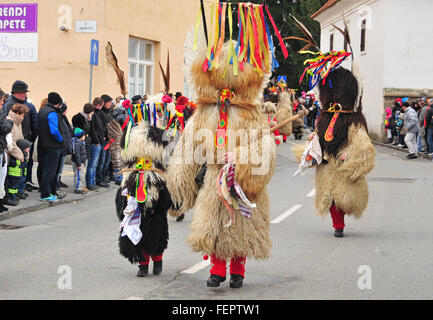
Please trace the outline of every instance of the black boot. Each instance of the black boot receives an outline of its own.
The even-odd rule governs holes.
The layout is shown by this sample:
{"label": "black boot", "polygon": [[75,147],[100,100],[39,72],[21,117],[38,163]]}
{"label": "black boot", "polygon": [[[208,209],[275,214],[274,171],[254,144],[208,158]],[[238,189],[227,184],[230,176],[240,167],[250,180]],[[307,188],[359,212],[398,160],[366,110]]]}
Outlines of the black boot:
{"label": "black boot", "polygon": [[146,277],[148,274],[148,265],[139,265],[139,269],[137,273],[137,277]]}
{"label": "black boot", "polygon": [[158,261],[154,261],[153,264],[153,273],[154,275],[158,275],[161,274],[162,270],[162,260]]}
{"label": "black boot", "polygon": [[0,199],[0,212],[8,211],[8,208],[3,205],[4,199]]}
{"label": "black boot", "polygon": [[212,274],[211,275],[207,281],[207,286],[210,287],[219,287],[221,282],[223,282],[227,279],[226,278],[218,275]]}
{"label": "black boot", "polygon": [[230,288],[241,288],[243,285],[243,281],[244,277],[242,275],[236,274],[231,274],[230,277]]}
{"label": "black boot", "polygon": [[343,231],[343,229],[336,229],[334,233],[334,236],[338,238],[340,238],[344,236]]}
{"label": "black boot", "polygon": [[19,201],[18,199],[6,198],[4,202],[5,205],[12,206],[16,206],[18,205]]}

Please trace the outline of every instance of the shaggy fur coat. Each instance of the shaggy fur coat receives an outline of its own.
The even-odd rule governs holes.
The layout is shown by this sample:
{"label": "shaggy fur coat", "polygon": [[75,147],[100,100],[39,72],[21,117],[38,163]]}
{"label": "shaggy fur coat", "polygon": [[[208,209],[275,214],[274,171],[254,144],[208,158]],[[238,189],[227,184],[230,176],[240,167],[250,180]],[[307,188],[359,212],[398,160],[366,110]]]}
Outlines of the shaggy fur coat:
{"label": "shaggy fur coat", "polygon": [[[233,75],[232,65],[228,69],[227,74],[223,77],[225,65],[221,63],[220,69],[204,72],[202,68],[206,53],[205,45],[194,54],[192,48],[193,33],[189,33],[186,51],[192,53],[192,57],[186,55],[185,72],[198,98],[217,98],[216,91],[228,87],[237,94],[233,101],[247,101],[255,106],[248,110],[234,106],[229,106],[228,127],[228,147],[224,150],[216,150],[214,140],[219,120],[219,108],[216,103],[199,105],[193,116],[189,119],[184,132],[177,145],[167,171],[167,186],[174,202],[180,207],[179,214],[194,208],[194,213],[187,241],[195,252],[203,252],[210,255],[215,254],[217,258],[227,260],[237,256],[264,259],[270,256],[271,243],[269,235],[270,222],[269,213],[269,199],[266,187],[274,172],[276,153],[276,146],[272,135],[270,135],[268,123],[262,113],[259,98],[269,79],[270,74],[260,74],[249,64],[244,64],[244,70],[239,72],[238,76]],[[257,204],[250,219],[241,215],[240,211],[235,211],[234,221],[230,227],[224,227],[230,221],[230,214],[219,198],[217,192],[217,176],[224,163],[224,152],[233,152],[236,156],[235,177],[250,201]],[[194,179],[204,165],[198,161],[187,161],[187,157],[199,153],[206,154],[206,163],[207,169],[201,188]],[[255,138],[251,135],[249,140],[241,145],[243,137],[230,134],[230,130],[245,130],[256,129],[259,133]],[[227,61],[228,44],[224,44],[220,61]],[[248,150],[248,159],[241,164],[241,150]],[[255,169],[263,167],[264,162],[266,167],[261,173],[255,175]],[[265,162],[259,157],[266,157]]]}
{"label": "shaggy fur coat", "polygon": [[[315,206],[319,214],[324,217],[329,213],[329,210],[333,203],[347,214],[352,215],[356,218],[360,218],[368,203],[369,192],[365,175],[371,171],[374,167],[375,150],[365,129],[361,126],[352,124],[349,128],[348,135],[348,141],[345,147],[341,149],[337,157],[330,156],[326,154],[323,156],[326,162],[316,166],[315,183],[316,192],[315,199]],[[293,148],[296,157],[299,163],[302,154],[305,149],[304,145]],[[346,160],[341,160],[343,156]]]}

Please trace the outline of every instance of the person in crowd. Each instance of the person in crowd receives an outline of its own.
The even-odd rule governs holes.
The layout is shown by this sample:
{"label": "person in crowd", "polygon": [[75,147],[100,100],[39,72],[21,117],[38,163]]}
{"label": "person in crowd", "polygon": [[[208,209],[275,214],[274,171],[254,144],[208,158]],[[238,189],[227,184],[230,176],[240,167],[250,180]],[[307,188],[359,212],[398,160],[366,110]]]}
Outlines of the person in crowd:
{"label": "person in crowd", "polygon": [[24,105],[29,108],[29,112],[25,116],[22,122],[22,131],[24,138],[32,143],[32,147],[30,148],[29,159],[27,170],[26,181],[26,190],[29,191],[36,190],[39,188],[32,182],[33,163],[33,159],[34,147],[38,134],[38,114],[35,107],[27,98],[28,86],[25,82],[18,80],[13,83],[11,91],[11,95],[5,103],[2,109],[2,111],[6,117],[8,115],[10,110],[14,104],[19,103]]}
{"label": "person in crowd", "polygon": [[428,147],[428,151],[429,155],[433,157],[433,103],[429,105],[429,107],[426,112],[425,119],[425,126],[427,134]]}
{"label": "person in crowd", "polygon": [[77,127],[74,131],[74,136],[72,139],[72,154],[71,158],[74,175],[74,192],[78,194],[85,194],[87,193],[84,187],[85,176],[84,175],[84,169],[86,164],[87,158],[87,154],[85,144],[86,135],[85,137],[85,131]]}
{"label": "person in crowd", "polygon": [[72,154],[72,148],[71,144],[72,140],[72,128],[66,115],[67,113],[67,105],[63,102],[62,105],[58,110],[60,113],[61,120],[60,125],[60,131],[63,138],[62,147],[62,151],[58,166],[56,181],[57,179],[57,191],[55,195],[60,199],[64,198],[66,195],[66,193],[60,189],[69,187],[61,181],[61,177],[63,170],[65,161],[67,156]]}
{"label": "person in crowd", "polygon": [[44,202],[57,202],[58,198],[54,195],[57,189],[57,180],[56,180],[58,165],[61,157],[63,138],[60,131],[62,120],[60,112],[58,110],[62,105],[62,99],[57,92],[49,92],[47,103],[39,112],[38,117],[38,127],[39,131],[38,144],[38,155],[39,159],[38,174],[38,179],[40,182],[40,200]]}
{"label": "person in crowd", "polygon": [[21,149],[17,145],[17,140],[24,139],[22,131],[22,123],[25,116],[29,111],[29,109],[25,104],[15,103],[10,110],[7,118],[13,121],[13,126],[11,134],[12,138],[12,147],[9,151],[8,171],[6,180],[7,192],[6,198],[4,204],[12,206],[17,206],[19,202],[18,191],[19,186],[23,173],[21,164],[25,161],[24,155]]}
{"label": "person in crowd", "polygon": [[385,132],[386,130],[387,138],[386,143],[389,144],[393,143],[393,138],[395,131],[395,122],[393,117],[391,107],[390,109],[389,107],[385,109]]}
{"label": "person in crowd", "polygon": [[100,116],[98,116],[104,103],[104,102],[99,96],[93,100],[92,106],[94,107],[94,114],[90,122],[90,138],[91,142],[90,149],[90,156],[88,160],[86,174],[86,188],[91,191],[97,189],[96,182],[96,171],[98,163],[99,158],[101,153],[101,145],[104,139],[104,132],[103,123]]}
{"label": "person in crowd", "polygon": [[418,157],[418,146],[416,140],[417,135],[419,131],[418,117],[414,109],[410,106],[408,102],[404,102],[402,105],[402,110],[404,111],[403,120],[404,125],[403,126],[403,131],[405,135],[405,142],[408,147],[409,151],[408,159],[414,159]]}
{"label": "person in crowd", "polygon": [[[80,112],[73,116],[72,120],[73,130],[75,130],[75,128],[79,128],[85,132],[85,144],[87,155],[87,159],[90,159],[90,148],[91,144],[90,127],[91,120],[93,116],[94,112],[94,108],[92,104],[88,103],[86,103],[83,108],[83,111]],[[88,190],[85,186],[84,189],[87,193]]]}
{"label": "person in crowd", "polygon": [[417,140],[418,144],[418,151],[424,153],[428,153],[428,149],[427,134],[428,129],[426,127],[425,121],[426,116],[426,112],[429,106],[426,102],[426,101],[425,97],[424,97],[420,99],[419,103],[421,107],[418,114],[418,121],[420,128],[420,132],[419,132]]}
{"label": "person in crowd", "polygon": [[4,114],[0,112],[0,212],[8,211],[8,208],[4,206],[4,199],[6,194],[5,189],[5,182],[7,174],[8,157],[6,152],[8,151],[8,144],[6,138],[7,137],[11,138],[11,133],[13,126],[13,120],[7,119]]}
{"label": "person in crowd", "polygon": [[99,117],[101,124],[103,133],[103,137],[101,140],[101,149],[96,170],[96,185],[108,188],[109,186],[108,170],[111,159],[111,155],[108,149],[106,151],[106,146],[109,142],[108,133],[106,126],[109,122],[113,119],[111,110],[112,102],[112,98],[107,95],[102,95],[101,98],[103,101],[102,107],[96,114],[95,110],[95,117]]}
{"label": "person in crowd", "polygon": [[30,150],[32,143],[25,139],[19,139],[16,144],[20,149],[23,153],[24,157],[24,161],[20,163],[19,170],[20,175],[21,173],[21,178],[18,187],[18,193],[17,195],[19,199],[26,199],[29,195],[25,191],[26,178],[27,168],[29,160],[29,156]]}

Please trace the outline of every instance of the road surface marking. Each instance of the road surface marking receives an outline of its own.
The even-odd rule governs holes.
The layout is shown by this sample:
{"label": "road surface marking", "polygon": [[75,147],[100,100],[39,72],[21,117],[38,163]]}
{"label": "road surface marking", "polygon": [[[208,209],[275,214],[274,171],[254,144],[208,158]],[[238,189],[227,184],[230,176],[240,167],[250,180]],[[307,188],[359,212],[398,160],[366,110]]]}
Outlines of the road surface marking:
{"label": "road surface marking", "polygon": [[185,270],[180,273],[183,273],[192,274],[197,272],[209,266],[210,264],[210,259],[206,260],[204,260]]}
{"label": "road surface marking", "polygon": [[299,204],[297,204],[295,205],[287,211],[282,214],[278,217],[271,221],[271,223],[275,223],[273,224],[279,223],[285,219],[296,211],[303,206]]}
{"label": "road surface marking", "polygon": [[315,195],[315,187],[311,192],[306,195],[306,197],[314,197]]}

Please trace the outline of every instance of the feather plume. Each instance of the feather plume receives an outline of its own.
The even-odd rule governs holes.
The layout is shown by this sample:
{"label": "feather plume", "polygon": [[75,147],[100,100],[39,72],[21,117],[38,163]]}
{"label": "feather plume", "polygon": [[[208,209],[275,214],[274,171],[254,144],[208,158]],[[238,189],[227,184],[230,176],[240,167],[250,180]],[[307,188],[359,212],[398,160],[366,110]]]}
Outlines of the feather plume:
{"label": "feather plume", "polygon": [[167,64],[166,71],[164,71],[164,70],[160,62],[161,61],[158,61],[160,69],[163,79],[165,87],[165,92],[168,93],[170,89],[170,72],[169,57],[169,53],[168,51],[167,60]]}
{"label": "feather plume", "polygon": [[309,30],[306,28],[304,24],[297,19],[291,14],[289,14],[291,18],[295,21],[296,25],[297,28],[301,30],[301,31],[306,37],[305,39],[303,38],[291,36],[289,37],[283,38],[283,40],[288,40],[292,39],[296,40],[300,40],[308,43],[308,45],[304,47],[301,51],[313,47],[320,51],[318,44],[317,44]]}
{"label": "feather plume", "polygon": [[109,64],[112,65],[117,76],[120,87],[120,91],[124,98],[125,97],[126,97],[127,92],[126,87],[124,71],[119,68],[117,58],[113,52],[111,43],[108,40],[108,42],[105,49],[106,49],[106,57],[108,61]]}
{"label": "feather plume", "polygon": [[342,34],[350,48],[350,50],[352,54],[352,60],[354,59],[352,46],[351,45],[351,40],[350,36],[349,31],[347,20],[343,11],[343,18],[344,26],[344,30],[334,24],[331,25],[335,28]]}

